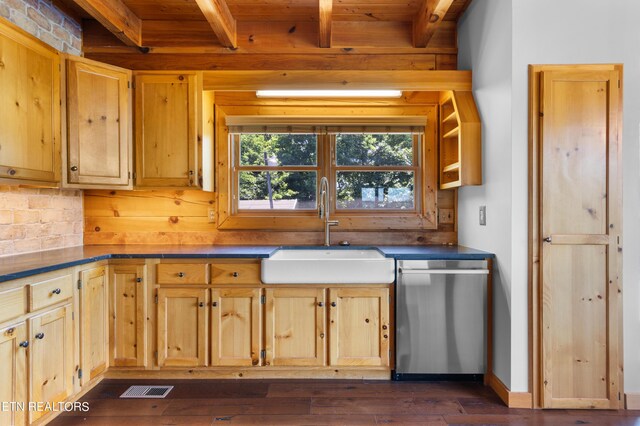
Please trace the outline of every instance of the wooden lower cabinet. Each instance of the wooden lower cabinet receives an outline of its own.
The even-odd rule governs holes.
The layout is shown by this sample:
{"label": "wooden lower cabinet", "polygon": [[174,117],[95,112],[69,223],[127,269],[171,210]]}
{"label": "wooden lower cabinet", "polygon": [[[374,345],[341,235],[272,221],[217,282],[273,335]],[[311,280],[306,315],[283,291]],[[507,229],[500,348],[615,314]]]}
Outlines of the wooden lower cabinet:
{"label": "wooden lower cabinet", "polygon": [[[73,394],[74,357],[74,341],[73,336],[74,330],[72,316],[72,304],[70,303],[29,319],[30,363],[30,401],[56,404],[64,401]],[[34,421],[45,415],[46,411],[30,411],[30,422]]]}
{"label": "wooden lower cabinet", "polygon": [[[27,352],[28,344],[26,323],[20,323],[0,330],[0,402],[22,404],[26,404],[28,391],[27,364]],[[8,410],[0,410],[0,425],[26,425],[26,410],[14,409],[10,406]]]}
{"label": "wooden lower cabinet", "polygon": [[147,291],[145,275],[146,267],[142,265],[112,265],[110,274],[109,291],[109,315],[110,365],[117,367],[145,367],[147,363]]}
{"label": "wooden lower cabinet", "polygon": [[108,351],[109,347],[107,311],[108,313],[107,283],[108,275],[106,266],[100,266],[80,272],[81,287],[80,292],[80,327],[81,345],[80,352],[82,373],[80,379],[81,385],[85,385],[105,371],[108,365]]}
{"label": "wooden lower cabinet", "polygon": [[201,288],[159,288],[157,292],[158,302],[157,331],[158,365],[162,367],[198,367],[207,365],[207,318],[209,289]]}
{"label": "wooden lower cabinet", "polygon": [[262,321],[262,312],[260,300],[262,292],[260,288],[213,288],[212,292],[211,313],[211,366],[255,366],[260,364],[260,357],[262,337],[261,329]]}
{"label": "wooden lower cabinet", "polygon": [[330,365],[335,366],[389,366],[390,337],[391,333],[389,319],[389,300],[390,294],[388,288],[330,288],[329,293],[329,319],[330,327],[329,331]]}
{"label": "wooden lower cabinet", "polygon": [[266,288],[266,323],[265,327],[266,341],[266,365],[281,366],[322,366],[326,364],[326,323],[325,288]]}

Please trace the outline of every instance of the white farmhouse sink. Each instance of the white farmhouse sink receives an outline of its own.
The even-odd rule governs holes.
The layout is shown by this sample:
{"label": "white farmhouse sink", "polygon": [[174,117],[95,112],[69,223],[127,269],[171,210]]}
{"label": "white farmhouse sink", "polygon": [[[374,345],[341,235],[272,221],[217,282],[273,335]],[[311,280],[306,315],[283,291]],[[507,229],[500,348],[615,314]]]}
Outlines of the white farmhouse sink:
{"label": "white farmhouse sink", "polygon": [[380,284],[393,283],[395,276],[395,269],[394,260],[390,258],[385,258],[383,254],[375,248],[357,249],[315,248],[280,248],[268,258],[262,260],[262,282],[269,284]]}

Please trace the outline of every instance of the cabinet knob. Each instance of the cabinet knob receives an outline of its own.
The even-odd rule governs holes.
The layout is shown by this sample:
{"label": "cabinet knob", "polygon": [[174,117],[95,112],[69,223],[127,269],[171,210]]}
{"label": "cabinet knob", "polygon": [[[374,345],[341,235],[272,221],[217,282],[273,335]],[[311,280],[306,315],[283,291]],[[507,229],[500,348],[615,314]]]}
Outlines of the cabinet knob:
{"label": "cabinet knob", "polygon": [[212,302],[212,306],[215,307],[217,307],[217,302]]}
{"label": "cabinet knob", "polygon": [[387,337],[388,339],[388,335],[385,334],[385,335],[382,336],[386,339]]}
{"label": "cabinet knob", "polygon": [[544,242],[551,243],[552,241],[551,237],[547,237],[543,239]]}
{"label": "cabinet knob", "polygon": [[198,306],[200,307],[204,307],[204,302],[199,302]]}
{"label": "cabinet knob", "polygon": [[71,166],[70,169],[72,172],[76,172],[78,169],[78,167],[74,165],[75,166]]}
{"label": "cabinet knob", "polygon": [[10,335],[14,335],[13,334],[15,330],[14,328],[9,328],[6,332],[6,334]]}
{"label": "cabinet knob", "polygon": [[11,176],[13,176],[18,172],[14,169],[10,169],[6,172]]}
{"label": "cabinet knob", "polygon": [[20,342],[19,345],[19,346],[23,348],[27,348],[29,346],[29,342],[25,340],[25,341]]}
{"label": "cabinet knob", "polygon": [[338,306],[337,305],[336,302],[331,302],[331,306],[334,307]]}
{"label": "cabinet knob", "polygon": [[44,333],[40,332],[35,335],[35,338],[40,340],[44,338],[45,337]]}
{"label": "cabinet knob", "polygon": [[178,272],[177,275],[178,277],[183,278],[185,275],[185,273],[183,272]]}
{"label": "cabinet knob", "polygon": [[61,294],[61,290],[60,288],[56,288],[52,290],[51,293],[54,294],[58,295]]}
{"label": "cabinet knob", "polygon": [[387,325],[383,325],[382,328],[383,330],[387,330],[388,326],[387,328]]}
{"label": "cabinet knob", "polygon": [[318,302],[318,306],[321,307],[325,306],[324,305],[324,303],[322,302]]}
{"label": "cabinet knob", "polygon": [[239,276],[239,273],[237,272],[233,272],[232,275],[235,279],[236,278]]}
{"label": "cabinet knob", "polygon": [[142,278],[141,277],[137,277],[136,280],[137,283],[141,283],[142,282]]}

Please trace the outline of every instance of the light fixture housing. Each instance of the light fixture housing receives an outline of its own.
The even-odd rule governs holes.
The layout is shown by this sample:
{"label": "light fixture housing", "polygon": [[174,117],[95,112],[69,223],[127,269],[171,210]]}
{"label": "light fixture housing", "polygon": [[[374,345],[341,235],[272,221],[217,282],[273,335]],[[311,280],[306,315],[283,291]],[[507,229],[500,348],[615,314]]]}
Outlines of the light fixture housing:
{"label": "light fixture housing", "polygon": [[260,98],[280,98],[284,97],[288,98],[305,97],[323,98],[332,97],[372,98],[398,98],[402,96],[402,90],[258,90],[255,95]]}

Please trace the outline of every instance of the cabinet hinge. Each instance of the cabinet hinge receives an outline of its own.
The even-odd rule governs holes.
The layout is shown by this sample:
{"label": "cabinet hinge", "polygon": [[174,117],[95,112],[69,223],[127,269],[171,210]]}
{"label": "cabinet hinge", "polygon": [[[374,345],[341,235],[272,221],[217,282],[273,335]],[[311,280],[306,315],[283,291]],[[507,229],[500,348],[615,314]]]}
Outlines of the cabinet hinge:
{"label": "cabinet hinge", "polygon": [[82,280],[79,279],[77,282],[77,286],[78,290],[81,290],[82,288]]}
{"label": "cabinet hinge", "polygon": [[131,179],[131,173],[129,170],[128,175],[128,179]]}
{"label": "cabinet hinge", "polygon": [[134,171],[132,175],[134,180],[135,179],[137,178],[137,173],[135,172]]}
{"label": "cabinet hinge", "polygon": [[261,300],[261,304],[266,304],[266,296],[264,295],[262,295],[260,299]]}
{"label": "cabinet hinge", "polygon": [[130,90],[131,86],[131,82],[129,81],[127,81],[127,86]]}
{"label": "cabinet hinge", "polygon": [[261,350],[260,355],[261,358],[264,359],[266,358],[266,350],[262,349],[264,350]]}
{"label": "cabinet hinge", "polygon": [[618,400],[621,400],[621,394],[619,391],[618,396]]}
{"label": "cabinet hinge", "polygon": [[539,113],[539,117],[544,117],[544,114],[541,110]]}
{"label": "cabinet hinge", "polygon": [[72,384],[75,384],[75,376],[72,375]]}
{"label": "cabinet hinge", "polygon": [[76,320],[75,319],[74,313],[72,310],[72,321]]}
{"label": "cabinet hinge", "polygon": [[155,351],[154,353],[154,357],[157,361],[158,357],[158,351]]}
{"label": "cabinet hinge", "polygon": [[621,82],[622,81],[618,80],[618,87],[620,90],[621,86]]}
{"label": "cabinet hinge", "polygon": [[82,369],[79,369],[78,372],[78,379],[82,379],[83,375],[83,373]]}
{"label": "cabinet hinge", "polygon": [[155,304],[158,304],[158,295],[155,295]]}

